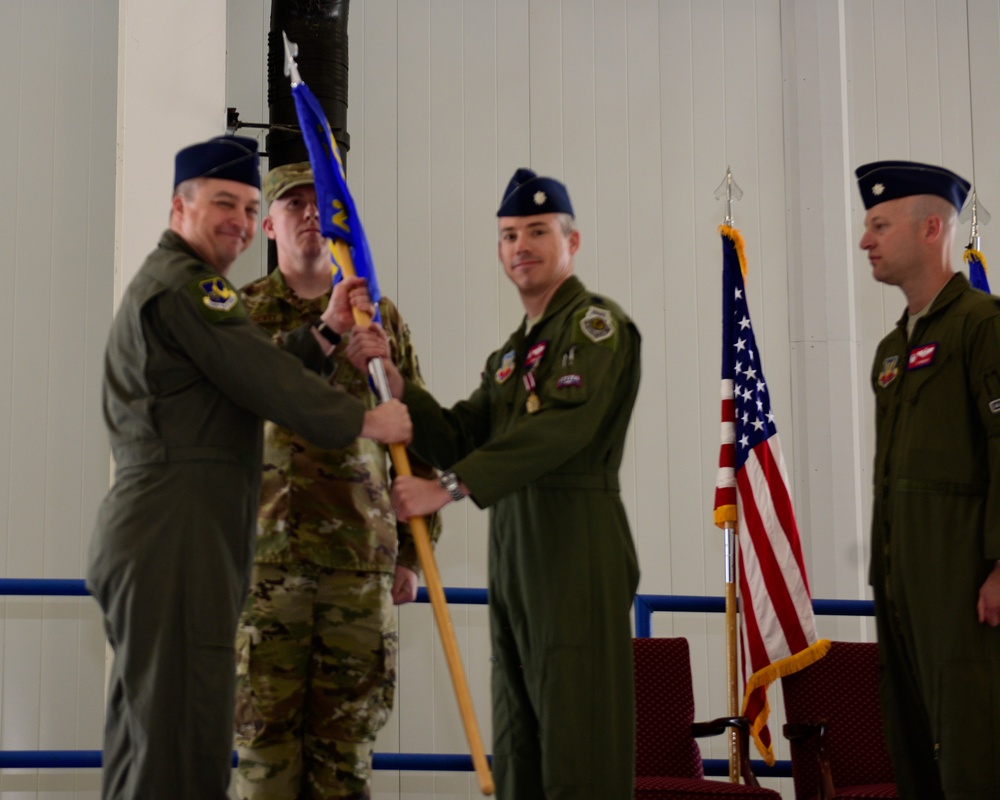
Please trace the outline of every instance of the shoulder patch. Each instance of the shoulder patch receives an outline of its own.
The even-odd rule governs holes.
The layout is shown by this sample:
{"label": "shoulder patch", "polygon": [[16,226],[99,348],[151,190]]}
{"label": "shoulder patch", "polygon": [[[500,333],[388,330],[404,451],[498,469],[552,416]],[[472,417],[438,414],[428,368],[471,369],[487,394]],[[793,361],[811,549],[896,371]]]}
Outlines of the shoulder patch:
{"label": "shoulder patch", "polygon": [[608,309],[596,306],[589,306],[585,311],[577,312],[575,318],[580,332],[590,341],[596,343],[613,343],[616,333],[615,323],[612,312]]}
{"label": "shoulder patch", "polygon": [[188,293],[196,303],[205,318],[211,322],[215,322],[230,318],[248,316],[245,307],[241,301],[238,291],[222,276],[207,277],[203,275],[188,283],[187,288]]}

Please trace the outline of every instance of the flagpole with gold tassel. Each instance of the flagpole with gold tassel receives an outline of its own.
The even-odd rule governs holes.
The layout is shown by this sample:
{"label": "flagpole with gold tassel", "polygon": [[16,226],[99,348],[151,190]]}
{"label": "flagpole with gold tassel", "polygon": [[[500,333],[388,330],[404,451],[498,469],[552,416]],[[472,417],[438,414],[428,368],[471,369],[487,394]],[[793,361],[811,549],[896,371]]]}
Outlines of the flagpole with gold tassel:
{"label": "flagpole with gold tassel", "polygon": [[[737,587],[737,544],[736,519],[727,519],[724,523],[725,593],[727,688],[728,717],[735,717],[741,714],[738,667],[738,610]],[[726,176],[715,192],[715,199],[726,198],[725,228],[732,228],[734,220],[733,213],[733,201],[741,199],[743,192],[733,179],[731,169],[727,166]],[[729,780],[733,783],[739,783],[741,771],[740,730],[729,728]]]}
{"label": "flagpole with gold tassel", "polygon": [[[413,517],[408,521],[440,636],[481,793],[488,796],[494,794],[494,783],[483,745],[461,658],[434,555],[426,522],[422,517]],[[312,164],[318,196],[320,192],[322,167],[330,168],[330,163],[318,163],[321,159],[314,153],[314,149],[336,161],[331,176],[342,184],[341,201],[353,208],[332,134],[321,109],[299,75],[295,59],[299,49],[283,34],[285,53],[284,72],[291,79],[293,95]],[[331,256],[344,277],[354,277],[357,273],[350,243],[343,236],[359,234],[354,244],[362,247],[361,256],[371,269],[367,245],[359,218],[351,221],[358,231],[336,228],[331,232],[323,219],[323,231],[330,241]],[[380,403],[392,399],[382,359],[376,358],[369,361],[369,369]],[[400,443],[390,445],[390,455],[397,474],[409,476],[412,472],[405,446]],[[371,321],[369,314],[353,309],[356,324],[367,326]],[[350,216],[348,209],[332,203],[338,210],[333,219]],[[322,129],[322,141],[317,142],[315,125]],[[369,277],[370,284],[375,280],[373,268]],[[312,122],[308,125],[303,121],[303,114]]]}

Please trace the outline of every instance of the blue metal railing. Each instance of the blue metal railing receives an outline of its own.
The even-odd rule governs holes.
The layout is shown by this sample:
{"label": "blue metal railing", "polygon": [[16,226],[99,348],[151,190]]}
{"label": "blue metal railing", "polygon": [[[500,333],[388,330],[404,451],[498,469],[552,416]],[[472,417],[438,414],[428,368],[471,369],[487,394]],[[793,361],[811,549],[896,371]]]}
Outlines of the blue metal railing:
{"label": "blue metal railing", "polygon": [[[644,638],[651,636],[651,616],[654,611],[709,613],[725,613],[725,601],[723,597],[642,594],[636,596],[634,603],[636,636]],[[101,750],[62,751],[40,750],[36,751],[0,751],[0,769],[101,768]],[[471,756],[460,754],[374,753],[373,769],[401,771],[474,771]],[[17,596],[89,596],[83,579],[20,579],[0,578],[0,595]],[[832,600],[815,599],[811,602],[816,615],[873,616],[873,602],[862,600]],[[469,588],[445,588],[446,601],[458,605],[488,605],[487,589]],[[791,777],[791,762],[786,760],[778,761],[772,766],[756,760],[750,763],[758,777]],[[730,773],[727,759],[703,759],[705,775],[725,776]],[[430,602],[425,587],[419,587],[416,602]]]}

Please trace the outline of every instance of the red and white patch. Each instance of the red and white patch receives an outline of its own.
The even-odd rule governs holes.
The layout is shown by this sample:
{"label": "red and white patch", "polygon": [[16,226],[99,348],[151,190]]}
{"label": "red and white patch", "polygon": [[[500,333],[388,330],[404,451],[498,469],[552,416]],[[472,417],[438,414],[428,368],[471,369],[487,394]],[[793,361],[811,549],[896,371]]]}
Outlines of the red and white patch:
{"label": "red and white patch", "polygon": [[909,370],[916,370],[930,365],[933,361],[936,352],[937,342],[913,348],[909,353],[907,368]]}
{"label": "red and white patch", "polygon": [[537,343],[528,350],[525,361],[525,368],[530,369],[540,362],[545,353],[548,344],[548,340],[544,340]]}

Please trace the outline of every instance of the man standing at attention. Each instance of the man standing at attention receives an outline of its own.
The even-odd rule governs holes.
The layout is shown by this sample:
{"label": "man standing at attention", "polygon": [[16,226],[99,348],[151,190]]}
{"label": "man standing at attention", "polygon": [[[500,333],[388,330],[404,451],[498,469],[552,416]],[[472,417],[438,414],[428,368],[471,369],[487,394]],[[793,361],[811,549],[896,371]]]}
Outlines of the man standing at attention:
{"label": "man standing at attention", "polygon": [[[250,574],[259,497],[263,418],[274,419],[324,447],[344,447],[359,436],[390,442],[409,439],[409,418],[402,404],[369,410],[358,400],[334,389],[313,371],[323,370],[329,345],[310,324],[287,336],[281,350],[252,322],[225,274],[252,240],[257,222],[260,180],[256,140],[229,136],[190,146],[177,153],[169,229],[128,286],[112,326],[106,351],[103,402],[116,469],[114,485],[100,507],[90,548],[87,587],[103,609],[106,634],[115,654],[109,681],[103,757],[102,796],[108,800],[224,800],[230,779],[234,693],[234,637]],[[350,329],[352,304],[366,305],[366,291],[347,285],[314,322],[340,332]]]}
{"label": "man standing at attention", "polygon": [[[264,431],[264,466],[256,553],[250,593],[240,621],[237,637],[236,743],[239,759],[236,783],[239,800],[366,800],[371,797],[371,764],[374,739],[391,712],[395,688],[397,643],[393,606],[414,600],[417,589],[417,559],[408,524],[397,522],[390,500],[386,447],[364,438],[334,450],[314,446],[288,428],[267,421]],[[323,313],[331,296],[331,261],[327,240],[321,235],[314,179],[308,161],[276,167],[265,177],[263,193],[269,209],[262,228],[276,244],[278,269],[241,290],[250,317],[280,343],[283,337]],[[384,297],[379,305],[393,364],[406,379],[423,385],[407,328],[394,305]],[[333,350],[330,383],[374,409],[375,401],[366,377],[345,358],[346,339],[327,331]],[[415,473],[433,477],[432,469],[414,462]],[[434,539],[440,528],[436,517],[428,521]]]}
{"label": "man standing at attention", "polygon": [[871,572],[881,666],[880,691],[887,740],[901,799],[994,800],[1000,796],[1000,630],[1000,396],[1000,309],[995,298],[971,288],[965,276],[952,268],[951,254],[959,211],[970,183],[942,167],[902,161],[884,161],[862,166],[855,171],[867,213],[860,247],[867,253],[875,280],[901,288],[907,303],[903,316],[878,347],[871,376],[876,399],[876,445]]}
{"label": "man standing at attention", "polygon": [[[619,492],[618,472],[640,376],[640,335],[631,321],[614,302],[588,291],[573,274],[573,260],[581,242],[565,185],[520,168],[510,181],[499,210],[499,259],[523,302],[526,318],[503,346],[488,358],[479,388],[467,399],[445,410],[422,388],[391,370],[392,394],[406,401],[415,423],[415,450],[444,472],[438,482],[400,476],[393,486],[393,503],[402,518],[429,513],[466,496],[490,510],[489,601],[493,655],[493,767],[500,800],[621,800],[632,797],[634,776],[634,698],[630,610],[639,575],[634,547]],[[373,328],[352,356],[357,364],[386,350]]]}

